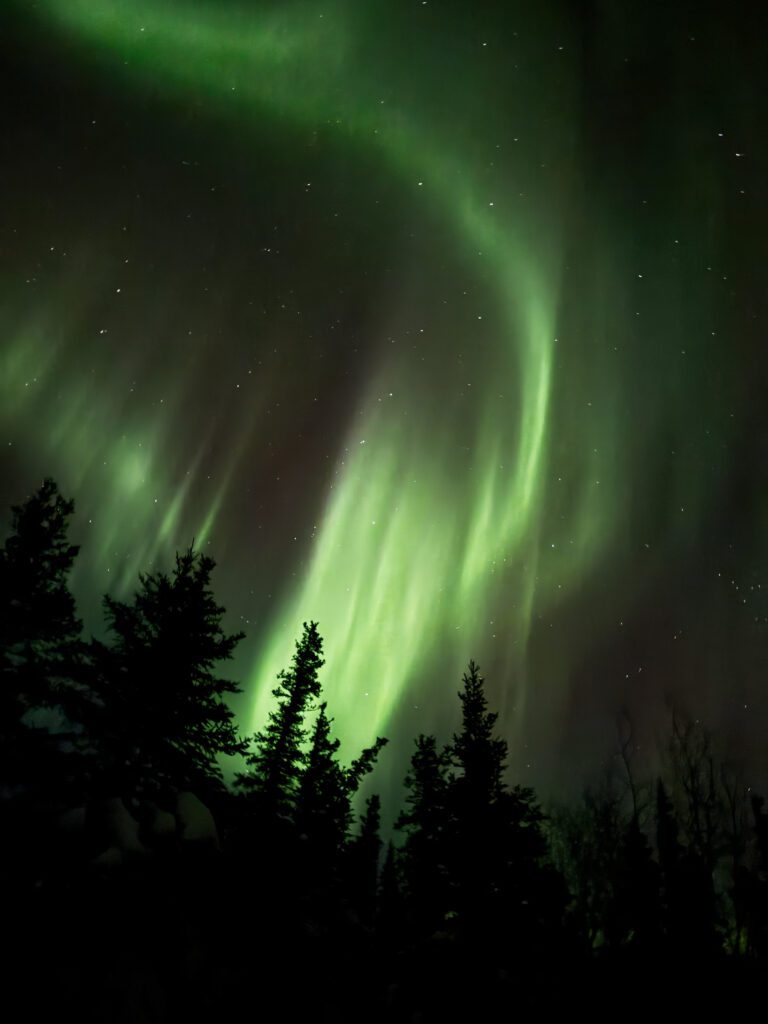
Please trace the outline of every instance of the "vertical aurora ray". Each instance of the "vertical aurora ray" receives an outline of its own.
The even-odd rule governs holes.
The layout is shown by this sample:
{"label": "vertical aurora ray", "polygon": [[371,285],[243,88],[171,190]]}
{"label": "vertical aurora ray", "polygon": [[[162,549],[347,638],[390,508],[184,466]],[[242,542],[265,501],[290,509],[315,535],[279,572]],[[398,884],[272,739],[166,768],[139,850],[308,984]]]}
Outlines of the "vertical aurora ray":
{"label": "vertical aurora ray", "polygon": [[[182,537],[194,536],[203,544],[227,486],[224,478],[207,511],[185,507],[185,499],[197,473],[194,460],[184,472],[172,472],[167,455],[173,446],[173,400],[151,420],[143,416],[140,422],[120,405],[119,389],[104,381],[96,387],[93,376],[82,372],[75,380],[67,373],[65,353],[73,338],[82,340],[93,312],[83,294],[81,280],[87,274],[91,283],[91,306],[104,286],[89,267],[78,265],[62,275],[58,288],[49,294],[35,319],[17,323],[4,319],[5,339],[0,359],[0,420],[6,428],[24,418],[25,426],[21,444],[30,451],[45,453],[45,462],[57,475],[66,491],[80,496],[89,489],[99,491],[92,517],[77,524],[97,562],[107,574],[98,576],[94,589],[129,590],[135,583],[138,572],[171,553]],[[177,380],[177,398],[182,394],[186,380]],[[89,507],[77,497],[80,511]],[[75,576],[84,569],[82,562],[75,568]],[[227,479],[236,465],[236,453]]]}
{"label": "vertical aurora ray", "polygon": [[[214,117],[238,124],[246,151],[258,138],[260,123],[270,118],[303,130],[331,124],[358,152],[376,151],[400,182],[408,203],[418,194],[428,216],[448,225],[469,279],[474,272],[492,296],[491,333],[461,338],[473,364],[472,397],[459,406],[415,391],[409,362],[384,350],[349,430],[306,567],[261,641],[248,683],[253,696],[249,725],[262,723],[275,673],[287,662],[302,619],[318,619],[328,652],[323,682],[344,741],[358,747],[385,731],[409,686],[435,663],[453,665],[453,679],[471,654],[483,662],[487,621],[497,619],[519,681],[509,726],[522,722],[525,709],[525,656],[534,618],[559,605],[606,560],[622,528],[632,468],[621,454],[618,401],[606,398],[588,421],[581,401],[589,374],[608,344],[597,313],[583,331],[584,368],[568,353],[574,339],[561,335],[567,194],[581,187],[576,104],[578,68],[558,55],[556,102],[542,101],[540,124],[530,113],[535,148],[545,152],[548,133],[559,136],[559,168],[555,178],[532,173],[539,157],[508,163],[529,189],[525,203],[517,202],[518,184],[490,176],[478,157],[478,133],[489,144],[496,126],[429,112],[405,79],[395,101],[377,99],[385,87],[359,38],[359,5],[303,3],[269,7],[78,0],[42,0],[37,9],[58,32],[66,32],[110,81],[152,88],[168,102],[203,96]],[[135,492],[162,479],[162,458],[174,420],[171,408],[147,431],[140,455],[130,434],[114,446],[116,469],[105,520],[117,524],[136,511]],[[189,521],[186,484],[164,494],[161,523],[144,511],[135,518],[135,537],[153,536],[132,555],[126,578],[172,541],[178,520]],[[77,463],[104,418],[97,406],[89,428],[78,428],[81,399],[75,394],[47,431]],[[247,473],[247,444],[259,415],[256,409],[203,517],[197,540],[209,534],[236,468]],[[20,332],[8,355],[12,374],[29,375],[29,339],[43,328]],[[458,430],[471,453],[457,472],[454,454]],[[565,457],[572,468],[565,498],[557,471]],[[563,40],[570,43],[568,19],[550,14]],[[105,551],[114,540],[106,527],[99,541]],[[617,372],[602,391],[621,390]],[[694,474],[688,492],[704,489]],[[531,99],[517,97],[516,116]],[[627,301],[619,284],[614,305]],[[542,88],[552,68],[539,71]]]}
{"label": "vertical aurora ray", "polygon": [[[318,617],[328,638],[327,688],[345,738],[357,743],[384,729],[398,700],[436,641],[472,607],[483,618],[488,568],[499,559],[514,562],[524,545],[533,545],[544,468],[558,272],[531,259],[520,224],[501,225],[482,200],[470,168],[427,141],[429,134],[410,124],[407,110],[392,115],[353,106],[334,112],[333,97],[354,95],[356,83],[344,79],[344,8],[325,16],[321,33],[335,32],[332,41],[296,31],[289,14],[252,22],[247,32],[194,10],[163,15],[155,5],[52,5],[53,14],[97,42],[115,45],[129,66],[178,88],[204,87],[223,98],[234,90],[256,104],[309,123],[340,112],[348,132],[378,145],[396,170],[413,181],[420,174],[432,200],[451,221],[466,250],[483,253],[496,283],[504,331],[493,369],[513,391],[507,424],[483,414],[475,429],[479,463],[470,486],[477,495],[476,511],[458,521],[452,512],[438,439],[429,428],[421,438],[375,414],[376,385],[372,388],[362,429],[368,446],[349,460],[329,502],[307,574],[283,612],[252,675],[255,721],[263,717],[269,681],[283,662],[298,621]],[[318,68],[308,99],[298,68]],[[308,51],[335,55],[332,67],[321,64]],[[524,603],[523,620],[530,615],[532,595]],[[528,624],[524,620],[516,626],[524,638]],[[411,448],[406,465],[401,454]]]}

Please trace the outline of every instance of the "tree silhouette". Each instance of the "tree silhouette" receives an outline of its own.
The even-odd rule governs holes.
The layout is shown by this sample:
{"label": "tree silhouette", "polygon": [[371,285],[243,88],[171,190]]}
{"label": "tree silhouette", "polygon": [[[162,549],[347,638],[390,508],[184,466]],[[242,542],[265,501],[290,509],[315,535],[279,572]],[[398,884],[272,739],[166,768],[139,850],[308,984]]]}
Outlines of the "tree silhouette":
{"label": "tree silhouette", "polygon": [[519,786],[509,789],[504,778],[508,748],[505,740],[494,735],[498,714],[489,711],[482,678],[477,665],[470,661],[459,696],[462,708],[462,726],[445,751],[452,769],[448,788],[450,872],[459,919],[470,933],[491,935],[503,927],[508,928],[510,941],[531,945],[552,916],[561,916],[565,900],[565,888],[559,875],[544,863],[548,847],[542,830],[543,816],[531,789]]}
{"label": "tree silhouette", "polygon": [[301,773],[296,797],[295,820],[299,831],[312,841],[314,846],[325,851],[337,848],[342,844],[346,834],[349,805],[345,774],[336,755],[341,741],[330,735],[330,721],[326,714],[327,702],[321,702],[311,736],[310,747],[306,757],[306,763]]}
{"label": "tree silhouette", "polygon": [[458,694],[462,709],[462,730],[454,736],[448,750],[448,755],[453,765],[459,771],[452,784],[454,806],[464,818],[468,818],[473,813],[482,813],[490,805],[497,800],[506,788],[503,777],[508,750],[506,740],[494,736],[493,732],[499,715],[489,711],[482,678],[477,664],[470,660],[468,672],[463,675],[464,689]]}
{"label": "tree silhouette", "polygon": [[550,820],[550,842],[557,855],[557,865],[566,877],[571,897],[570,923],[588,951],[606,945],[606,930],[614,897],[614,885],[626,822],[615,774],[609,770],[603,772],[596,783],[585,788],[580,801],[559,809]]}
{"label": "tree silhouette", "polygon": [[252,749],[245,758],[249,771],[237,775],[237,782],[247,795],[258,798],[262,808],[269,813],[285,816],[290,815],[294,810],[306,757],[302,747],[307,737],[304,721],[305,716],[320,693],[320,683],[316,675],[324,663],[322,656],[323,642],[318,632],[316,622],[304,622],[302,637],[297,641],[291,668],[278,673],[279,684],[271,693],[278,699],[278,708],[270,713],[266,727],[252,738]]}
{"label": "tree silhouette", "polygon": [[55,482],[48,478],[24,504],[12,507],[12,532],[0,550],[0,747],[2,751],[2,775],[6,777],[27,773],[41,753],[42,733],[23,717],[42,708],[62,706],[70,712],[83,651],[81,628],[67,578],[79,549],[70,543],[67,536],[69,519],[74,510],[74,502],[62,497]]}
{"label": "tree silhouette", "polygon": [[405,781],[406,792],[405,805],[395,824],[395,828],[403,832],[406,836],[402,852],[402,872],[408,898],[417,925],[429,930],[441,922],[449,910],[449,880],[447,862],[448,820],[448,763],[444,753],[438,751],[435,737],[421,734],[416,741],[416,746]]}
{"label": "tree silhouette", "polygon": [[751,801],[753,817],[754,854],[751,869],[741,868],[736,878],[738,896],[742,902],[746,920],[748,949],[753,956],[762,958],[768,957],[768,813],[764,810],[765,800],[760,796],[754,794]]}
{"label": "tree silhouette", "polygon": [[237,685],[214,674],[218,663],[230,658],[243,633],[225,634],[222,625],[223,608],[216,603],[210,584],[214,559],[190,549],[176,557],[173,573],[140,574],[140,587],[130,603],[107,596],[103,602],[113,641],[110,647],[99,646],[96,694],[98,704],[93,717],[93,728],[97,730],[102,760],[108,768],[104,783],[123,792],[155,786],[218,788],[222,782],[218,756],[242,753],[245,745],[236,732],[233,713],[225,702],[224,696],[241,692]]}
{"label": "tree silhouette", "polygon": [[688,718],[673,708],[668,754],[670,790],[684,844],[675,874],[668,879],[668,886],[674,884],[675,893],[668,896],[678,908],[669,925],[677,929],[676,940],[691,956],[712,954],[722,946],[717,932],[721,924],[721,912],[713,876],[723,855],[729,850],[724,828],[727,816],[723,795],[718,783],[719,772],[711,735],[701,722]]}
{"label": "tree silhouette", "polygon": [[711,874],[714,870],[723,850],[723,826],[724,810],[722,796],[718,786],[718,772],[711,734],[699,721],[687,718],[677,708],[673,708],[668,752],[669,774],[673,799],[688,850],[700,860]]}
{"label": "tree silhouette", "polygon": [[[64,896],[78,905],[78,951],[89,934],[89,957],[109,974],[111,950],[127,916],[133,920],[131,942],[148,931],[181,962],[216,963],[207,976],[247,980],[257,956],[279,988],[304,978],[306,1010],[342,1020],[338,991],[360,1006],[375,988],[388,1017],[427,1020],[472,1014],[490,1018],[497,999],[547,1007],[548,992],[560,992],[560,1010],[582,991],[614,1000],[646,974],[659,988],[672,982],[695,1003],[697,980],[705,969],[707,1009],[714,1011],[739,987],[758,987],[768,953],[768,818],[762,798],[752,795],[752,832],[745,823],[749,789],[735,766],[717,760],[715,742],[700,724],[674,713],[666,774],[655,782],[655,850],[646,836],[645,811],[652,788],[635,774],[632,720],[624,713],[619,754],[627,785],[610,768],[580,803],[545,817],[532,790],[506,782],[507,745],[474,661],[461,678],[460,723],[445,748],[432,736],[418,736],[405,780],[405,805],[394,826],[404,839],[400,850],[390,841],[381,871],[381,801],[370,795],[354,829],[353,801],[387,740],[380,738],[349,763],[343,763],[318,678],[324,648],[315,623],[305,623],[289,670],[279,673],[275,707],[246,757],[249,771],[238,777],[244,799],[225,792],[219,755],[245,752],[225,699],[239,688],[216,674],[242,636],[226,634],[211,588],[212,560],[191,550],[177,556],[173,572],[144,574],[131,600],[103,599],[112,640],[84,646],[67,577],[78,549],[66,539],[73,506],[48,479],[28,501],[13,509],[13,531],[0,549],[0,825],[0,881],[12,932],[27,928],[21,948],[57,931],[53,926]],[[54,706],[83,728],[81,749],[93,756],[66,758],[39,716]],[[243,925],[235,907],[254,876],[269,882],[255,891],[245,916],[260,923],[224,953],[212,937]],[[221,872],[200,856],[204,843],[221,851]],[[551,865],[553,854],[570,884],[571,903],[566,916],[563,878]],[[206,996],[219,1008],[225,983],[212,981]],[[166,803],[162,797],[184,787],[195,793]],[[198,793],[216,801],[216,825]],[[99,910],[82,913],[91,896]]]}
{"label": "tree silhouette", "polygon": [[449,790],[451,875],[462,917],[465,921],[483,914],[491,897],[497,893],[506,852],[500,844],[504,840],[500,800],[505,791],[503,776],[507,754],[507,744],[503,739],[494,737],[493,732],[498,715],[488,711],[483,680],[475,663],[470,660],[468,672],[463,675],[463,689],[459,694],[462,713],[461,731],[455,735],[447,750],[447,757],[453,770]]}
{"label": "tree silhouette", "polygon": [[380,751],[387,741],[379,737],[373,746],[365,749],[349,768],[345,768],[338,762],[337,753],[340,744],[339,740],[331,737],[330,728],[331,720],[326,716],[327,703],[322,702],[311,735],[310,745],[298,786],[295,809],[295,821],[299,832],[307,836],[314,848],[315,857],[326,861],[334,854],[339,853],[346,842],[353,817],[352,799],[364,776],[370,772]]}
{"label": "tree silhouette", "polygon": [[378,883],[376,924],[378,932],[386,942],[393,944],[400,938],[405,926],[406,918],[401,880],[400,854],[391,839],[388,843]]}
{"label": "tree silhouette", "polygon": [[382,844],[380,832],[381,824],[381,801],[378,794],[373,794],[366,801],[365,810],[360,819],[359,831],[349,845],[346,861],[346,868],[351,898],[365,924],[373,924],[376,914],[379,871],[379,860]]}
{"label": "tree silhouette", "polygon": [[680,875],[684,849],[679,839],[679,830],[673,807],[662,779],[658,779],[656,797],[656,841],[661,877],[662,889],[661,893],[664,930],[668,937],[678,940],[683,932],[683,908],[680,904],[681,896],[681,884]]}
{"label": "tree silhouette", "polygon": [[661,936],[660,873],[658,864],[653,860],[651,847],[640,826],[637,815],[633,813],[622,837],[618,852],[613,881],[613,899],[608,912],[605,931],[609,944],[616,946],[627,945],[647,951],[657,947]]}

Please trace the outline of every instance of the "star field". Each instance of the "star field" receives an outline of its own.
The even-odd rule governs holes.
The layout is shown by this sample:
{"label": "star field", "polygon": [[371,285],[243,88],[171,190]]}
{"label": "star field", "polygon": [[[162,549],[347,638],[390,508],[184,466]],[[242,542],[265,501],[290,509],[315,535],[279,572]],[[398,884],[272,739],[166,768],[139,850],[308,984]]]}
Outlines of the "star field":
{"label": "star field", "polygon": [[327,646],[324,686],[342,741],[359,749],[379,733],[407,743],[416,732],[451,729],[460,671],[471,656],[480,662],[511,745],[513,769],[535,782],[553,786],[583,772],[615,743],[614,715],[626,704],[650,744],[672,698],[691,706],[764,772],[766,582],[765,501],[766,271],[765,16],[731,5],[684,2],[663,16],[637,3],[331,2],[252,3],[143,0],[16,0],[2,13],[4,158],[0,170],[0,472],[6,508],[50,474],[77,500],[76,538],[83,546],[74,586],[90,629],[99,629],[99,594],[130,592],[138,571],[166,562],[192,539],[218,559],[218,588],[235,627],[246,629],[236,668],[245,691],[238,710],[246,732],[263,722],[276,672],[287,663],[302,620],[318,620]]}

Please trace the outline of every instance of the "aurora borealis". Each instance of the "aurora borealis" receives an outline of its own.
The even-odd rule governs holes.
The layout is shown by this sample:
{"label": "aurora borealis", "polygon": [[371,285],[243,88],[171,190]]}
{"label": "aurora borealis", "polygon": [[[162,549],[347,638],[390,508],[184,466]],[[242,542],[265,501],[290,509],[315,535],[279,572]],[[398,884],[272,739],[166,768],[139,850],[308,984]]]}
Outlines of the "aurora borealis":
{"label": "aurora borealis", "polygon": [[764,770],[766,607],[766,358],[765,17],[744,6],[683,2],[662,14],[640,3],[546,2],[536,5],[396,0],[231,3],[227,0],[15,0],[1,14],[4,92],[0,207],[0,436],[2,495],[7,508],[50,473],[77,502],[76,539],[83,545],[75,588],[90,628],[98,629],[98,594],[130,590],[139,570],[164,563],[193,537],[218,560],[218,589],[235,627],[247,631],[235,669],[245,690],[239,711],[245,732],[262,722],[276,671],[287,663],[303,619],[318,620],[328,654],[322,680],[341,740],[355,746],[451,726],[460,673],[471,656],[482,664],[520,775],[551,786],[599,758],[613,743],[611,716],[626,704],[651,738],[670,695],[706,716]]}

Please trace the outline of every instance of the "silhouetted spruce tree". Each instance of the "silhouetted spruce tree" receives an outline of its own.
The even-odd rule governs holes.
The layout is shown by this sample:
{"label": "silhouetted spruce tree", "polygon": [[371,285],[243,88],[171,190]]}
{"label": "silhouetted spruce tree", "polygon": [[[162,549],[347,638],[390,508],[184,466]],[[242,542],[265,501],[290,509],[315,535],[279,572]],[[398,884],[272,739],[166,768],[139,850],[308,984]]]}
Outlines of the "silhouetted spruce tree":
{"label": "silhouetted spruce tree", "polygon": [[405,782],[407,793],[404,808],[394,826],[406,836],[401,855],[402,872],[408,903],[417,926],[430,930],[442,922],[446,914],[451,911],[448,869],[448,765],[444,752],[438,751],[435,736],[418,736]]}
{"label": "silhouetted spruce tree", "polygon": [[475,662],[470,661],[468,672],[463,675],[464,688],[458,695],[461,703],[462,717],[461,732],[455,734],[448,750],[451,762],[459,771],[452,784],[453,805],[463,816],[475,811],[483,812],[500,797],[506,788],[503,776],[508,750],[506,740],[494,736],[493,731],[498,718],[497,713],[489,712],[484,689],[484,681]]}
{"label": "silhouetted spruce tree", "polygon": [[345,771],[348,787],[351,794],[356,793],[364,777],[371,772],[383,747],[387,745],[389,739],[379,736],[371,747],[364,748],[359,757],[355,759]]}
{"label": "silhouetted spruce tree", "polygon": [[236,684],[215,675],[218,662],[229,659],[244,633],[226,634],[222,626],[223,608],[216,603],[210,584],[214,559],[191,549],[177,556],[173,573],[140,574],[140,587],[130,603],[104,597],[106,617],[113,639],[111,646],[100,648],[93,728],[97,731],[106,787],[127,794],[138,789],[168,785],[175,788],[218,789],[222,783],[218,755],[243,753],[245,745],[236,732],[233,713],[224,697],[241,692]]}
{"label": "silhouetted spruce tree", "polygon": [[463,678],[464,688],[459,694],[462,712],[462,727],[446,751],[453,770],[449,789],[451,874],[459,910],[463,920],[485,912],[486,905],[498,888],[506,855],[501,846],[503,827],[500,812],[500,800],[505,790],[503,776],[507,754],[507,744],[503,739],[494,737],[493,731],[498,715],[488,711],[483,681],[477,665],[471,661]]}
{"label": "silhouetted spruce tree", "polygon": [[543,815],[531,789],[519,786],[509,789],[503,779],[508,751],[506,740],[493,735],[498,715],[489,711],[483,683],[477,664],[470,662],[459,696],[462,708],[462,725],[445,752],[452,770],[447,791],[449,827],[449,874],[458,918],[467,930],[492,941],[494,933],[502,928],[511,944],[525,944],[529,950],[563,916],[566,894],[562,878],[546,861],[548,849],[542,829]]}
{"label": "silhouetted spruce tree", "polygon": [[237,782],[246,796],[256,799],[261,809],[268,814],[290,816],[294,810],[306,757],[303,746],[307,737],[304,719],[321,690],[317,674],[324,663],[322,656],[323,642],[317,630],[317,622],[304,622],[302,637],[297,642],[291,668],[278,673],[279,684],[272,692],[278,703],[277,709],[269,714],[267,726],[252,738],[252,749],[245,758],[249,771],[237,775]]}
{"label": "silhouetted spruce tree", "polygon": [[75,503],[62,497],[54,481],[49,479],[23,504],[12,508],[12,532],[0,550],[0,763],[1,781],[11,782],[29,778],[29,772],[44,769],[45,753],[54,749],[46,740],[46,731],[35,727],[25,716],[42,708],[62,707],[71,714],[76,681],[82,662],[81,622],[76,616],[75,603],[68,586],[68,576],[79,548],[69,543],[67,529]]}
{"label": "silhouetted spruce tree", "polygon": [[391,840],[387,845],[387,849],[380,874],[377,893],[377,912],[376,917],[377,931],[390,945],[402,939],[405,923],[405,911],[401,880],[399,852]]}
{"label": "silhouetted spruce tree", "polygon": [[327,702],[321,702],[312,732],[305,765],[301,773],[296,797],[295,818],[299,832],[305,835],[318,848],[337,848],[343,840],[346,830],[346,819],[349,809],[345,775],[337,757],[340,741],[330,735],[330,721],[327,715]]}
{"label": "silhouetted spruce tree", "polygon": [[366,801],[364,813],[360,817],[359,831],[349,844],[346,860],[346,872],[351,899],[362,919],[367,924],[372,924],[376,913],[379,870],[379,860],[382,843],[380,834],[381,818],[381,802],[378,794],[373,794]]}
{"label": "silhouetted spruce tree", "polygon": [[316,866],[328,869],[342,851],[353,819],[352,800],[364,776],[371,771],[379,752],[386,743],[386,739],[378,738],[373,746],[365,749],[349,768],[343,767],[338,760],[339,740],[331,737],[330,728],[331,721],[327,716],[327,703],[322,702],[311,735],[309,748],[300,778],[296,799],[294,817],[299,833],[305,835],[311,844]]}

